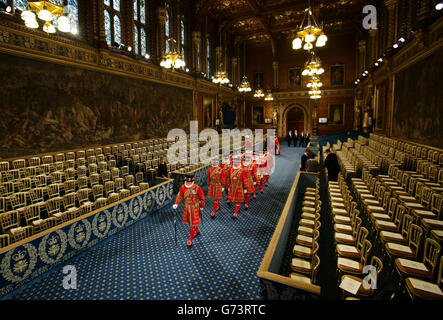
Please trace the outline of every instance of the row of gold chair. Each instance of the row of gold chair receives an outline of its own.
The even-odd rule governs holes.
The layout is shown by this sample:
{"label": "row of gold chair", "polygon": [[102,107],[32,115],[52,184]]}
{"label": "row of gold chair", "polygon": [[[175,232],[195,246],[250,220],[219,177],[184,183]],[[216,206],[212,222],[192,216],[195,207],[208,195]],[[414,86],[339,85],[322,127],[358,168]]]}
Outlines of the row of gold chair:
{"label": "row of gold chair", "polygon": [[[348,281],[352,281],[358,285],[358,290],[352,295],[342,289],[342,295],[348,299],[352,300],[371,297],[374,293],[374,289],[367,286],[364,282],[364,268],[366,265],[372,249],[372,243],[368,240],[369,230],[362,225],[360,213],[342,174],[340,174],[337,182],[329,181],[328,186],[331,210],[334,223],[334,229],[335,233],[334,238],[336,244],[337,270],[339,284]],[[377,280],[383,268],[383,264],[379,258],[373,255],[371,259],[370,264],[375,267]]]}
{"label": "row of gold chair", "polygon": [[[364,170],[363,175],[363,179],[353,178],[352,183],[354,190],[362,200],[367,221],[372,227],[372,231],[375,236],[375,242],[382,251],[383,259],[389,266],[400,278],[398,290],[404,289],[404,281],[405,277],[416,277],[433,281],[440,252],[440,244],[434,239],[426,237],[424,245],[423,262],[418,262],[419,254],[423,248],[422,239],[425,231],[414,221],[414,217],[407,213],[407,209],[400,200],[395,197],[390,197],[390,191],[384,191],[383,186],[379,181],[368,172]],[[378,205],[372,202],[367,203],[367,198],[371,201],[378,201]],[[370,180],[371,186],[366,185]]]}
{"label": "row of gold chair", "polygon": [[319,193],[319,189],[320,183],[318,178],[315,188],[306,188],[303,199],[301,217],[298,224],[296,243],[293,248],[292,252],[294,256],[291,261],[291,268],[293,272],[289,275],[290,278],[309,284],[315,284],[317,279],[317,275],[320,263],[318,255],[319,246],[318,241],[320,234],[320,229],[321,225],[320,218],[321,203]]}

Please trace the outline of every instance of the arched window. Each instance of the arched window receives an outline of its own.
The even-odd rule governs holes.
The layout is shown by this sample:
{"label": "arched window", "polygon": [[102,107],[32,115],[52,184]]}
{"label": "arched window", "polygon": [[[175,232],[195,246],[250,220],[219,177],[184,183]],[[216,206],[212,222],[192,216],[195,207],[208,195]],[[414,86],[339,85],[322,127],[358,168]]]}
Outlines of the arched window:
{"label": "arched window", "polygon": [[146,33],[147,25],[146,27],[147,5],[147,0],[134,0],[134,22],[135,26],[134,30],[135,46],[135,50],[136,54],[146,55],[147,51],[147,38]]}
{"label": "arched window", "polygon": [[180,18],[180,49],[183,61],[185,61],[185,24],[184,17],[183,14]]}
{"label": "arched window", "polygon": [[27,4],[27,0],[14,0],[14,9],[19,9],[23,11],[25,11],[26,10],[28,5]]}
{"label": "arched window", "polygon": [[211,66],[212,62],[212,57],[211,46],[209,37],[207,37],[206,39],[206,43],[207,61],[207,77],[210,78],[212,74]]}
{"label": "arched window", "polygon": [[165,52],[168,52],[170,48],[169,47],[169,43],[168,39],[172,36],[170,32],[171,26],[171,21],[170,16],[171,18],[170,10],[170,6],[168,1],[164,1],[164,6],[166,10],[166,14],[165,31]]}
{"label": "arched window", "polygon": [[121,44],[122,33],[121,26],[121,16],[120,0],[104,0],[105,10],[104,9],[105,26],[106,40],[108,45],[111,46],[113,42]]}

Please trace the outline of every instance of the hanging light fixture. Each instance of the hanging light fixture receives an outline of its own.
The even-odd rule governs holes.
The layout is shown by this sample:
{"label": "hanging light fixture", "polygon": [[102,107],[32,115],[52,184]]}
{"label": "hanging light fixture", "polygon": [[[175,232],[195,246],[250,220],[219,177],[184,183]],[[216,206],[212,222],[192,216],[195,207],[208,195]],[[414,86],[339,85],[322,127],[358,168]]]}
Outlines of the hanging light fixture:
{"label": "hanging light fixture", "polygon": [[[242,80],[238,88],[239,91],[243,93],[249,92],[252,91],[251,87],[246,75],[243,75]],[[243,53],[244,69],[244,73],[246,73],[246,47],[244,47]]]}
{"label": "hanging light fixture", "polygon": [[213,77],[212,82],[219,84],[228,84],[230,81],[227,76],[227,75],[225,71],[218,70],[215,75],[215,77]]}
{"label": "hanging light fixture", "polygon": [[[297,34],[297,38],[294,39],[292,44],[294,50],[302,49],[310,51],[314,46],[313,44],[316,39],[315,46],[317,47],[321,47],[325,46],[328,39],[323,30],[323,24],[319,24],[316,19],[312,12],[311,6],[309,0],[309,7],[305,11],[305,15],[298,29]],[[305,20],[307,20],[307,24],[304,26]]]}
{"label": "hanging light fixture", "polygon": [[319,78],[315,76],[313,76],[310,80],[308,84],[307,85],[308,88],[312,88],[316,89],[317,88],[321,88],[323,85]]}
{"label": "hanging light fixture", "polygon": [[305,64],[305,68],[302,73],[303,76],[314,76],[323,74],[325,70],[322,67],[320,58],[317,57],[314,51],[311,51],[311,55],[309,59]]}
{"label": "hanging light fixture", "polygon": [[246,76],[244,75],[240,84],[238,88],[238,92],[239,91],[243,93],[244,93],[252,91],[249,81],[248,81]]}
{"label": "hanging light fixture", "polygon": [[43,27],[43,31],[50,33],[56,33],[56,28],[52,22],[56,21],[58,30],[65,33],[70,32],[76,34],[78,30],[72,30],[70,22],[68,16],[68,6],[64,6],[64,7],[56,5],[49,1],[34,1],[28,0],[28,9],[21,12],[21,17],[27,27],[35,29],[39,27],[39,25],[36,18],[38,17],[41,20],[45,21]]}
{"label": "hanging light fixture", "polygon": [[254,97],[258,98],[262,98],[264,97],[264,93],[262,89],[258,88],[260,89],[256,89],[254,95]]}
{"label": "hanging light fixture", "polygon": [[172,67],[172,70],[183,67],[185,66],[185,62],[184,62],[180,53],[177,47],[177,41],[172,38],[170,38],[166,41],[170,42],[169,50],[163,57],[161,63],[160,61],[160,66],[167,69],[171,69]]}
{"label": "hanging light fixture", "polygon": [[311,99],[320,99],[321,97],[321,91],[320,89],[323,85],[319,78],[316,76],[312,76],[310,80],[307,85],[308,88],[310,88],[309,94]]}
{"label": "hanging light fixture", "polygon": [[271,91],[268,91],[265,97],[265,101],[273,101],[274,99],[272,95]]}

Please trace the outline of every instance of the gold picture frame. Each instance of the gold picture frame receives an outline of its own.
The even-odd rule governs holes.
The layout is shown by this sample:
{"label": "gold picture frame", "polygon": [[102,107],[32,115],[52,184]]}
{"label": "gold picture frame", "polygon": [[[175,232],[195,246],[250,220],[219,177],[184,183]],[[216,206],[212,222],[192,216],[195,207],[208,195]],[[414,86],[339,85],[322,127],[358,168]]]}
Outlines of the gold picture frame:
{"label": "gold picture frame", "polygon": [[300,67],[292,67],[288,69],[288,86],[293,87],[301,87],[302,85],[302,68]]}
{"label": "gold picture frame", "polygon": [[345,83],[345,65],[343,64],[337,64],[335,65],[331,65],[330,68],[330,85],[333,86],[343,86]]}
{"label": "gold picture frame", "polygon": [[329,104],[328,105],[328,125],[344,125],[345,121],[345,104],[343,103],[331,103]]}

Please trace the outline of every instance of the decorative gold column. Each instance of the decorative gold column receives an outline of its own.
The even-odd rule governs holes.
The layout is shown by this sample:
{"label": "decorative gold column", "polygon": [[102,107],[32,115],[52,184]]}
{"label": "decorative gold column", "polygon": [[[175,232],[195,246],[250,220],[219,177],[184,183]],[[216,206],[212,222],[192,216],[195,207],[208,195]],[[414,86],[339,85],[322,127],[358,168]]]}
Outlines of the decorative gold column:
{"label": "decorative gold column", "polygon": [[[222,55],[223,51],[223,47],[219,46],[218,45],[215,49],[216,54],[215,61],[215,71],[218,71],[220,67],[220,64],[223,64]],[[223,66],[223,68],[226,68],[226,66]]]}
{"label": "decorative gold column", "polygon": [[98,39],[96,38],[98,42],[98,46],[101,48],[108,48],[108,46],[106,40],[105,24],[104,17],[104,2],[102,1],[98,1],[97,10],[98,11],[96,11],[98,24],[94,23],[94,27],[95,35],[98,35]]}
{"label": "decorative gold column", "polygon": [[234,86],[238,86],[239,84],[239,80],[238,63],[238,58],[234,57],[232,57],[231,62],[231,73],[232,83]]}
{"label": "decorative gold column", "polygon": [[279,74],[279,63],[278,61],[274,61],[272,62],[273,78],[272,85],[272,89],[278,89],[279,87],[279,80],[278,82]]}
{"label": "decorative gold column", "polygon": [[362,117],[362,107],[363,97],[361,89],[357,89],[355,97],[354,106],[354,117],[353,130],[358,131],[361,129]]}
{"label": "decorative gold column", "polygon": [[358,64],[359,62],[358,69],[358,75],[360,75],[365,71],[366,63],[366,42],[365,40],[361,40],[358,45],[359,55]]}
{"label": "decorative gold column", "polygon": [[398,21],[397,17],[398,9],[397,11],[398,5],[398,0],[385,0],[385,4],[388,9],[388,41],[387,46],[388,48],[393,46],[393,45],[397,40],[397,33]]}
{"label": "decorative gold column", "polygon": [[370,40],[370,55],[369,60],[368,58],[369,63],[373,63],[378,59],[377,54],[377,43],[378,45],[377,36],[377,29],[371,29],[369,30]]}
{"label": "decorative gold column", "polygon": [[167,12],[166,8],[160,7],[158,9],[158,21],[159,25],[158,32],[157,53],[157,56],[161,59],[165,53],[166,46],[165,45],[166,38],[165,37],[165,25],[167,22]]}
{"label": "decorative gold column", "polygon": [[201,70],[198,70],[198,48],[200,44],[201,39],[201,35],[200,31],[193,31],[192,34],[192,44],[193,48],[192,53],[193,58],[192,61],[192,66],[194,71],[198,72]]}

